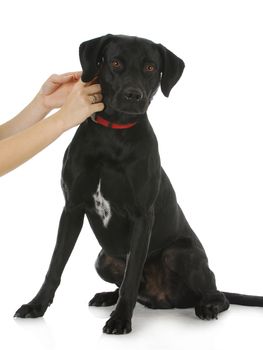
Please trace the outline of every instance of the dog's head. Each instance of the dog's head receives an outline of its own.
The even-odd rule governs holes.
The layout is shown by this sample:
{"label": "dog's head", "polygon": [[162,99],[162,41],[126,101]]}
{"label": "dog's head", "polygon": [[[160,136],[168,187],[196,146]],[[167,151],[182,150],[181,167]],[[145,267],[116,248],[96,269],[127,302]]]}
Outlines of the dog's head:
{"label": "dog's head", "polygon": [[98,38],[81,43],[79,51],[81,64],[83,69],[82,81],[87,82],[98,76],[98,81],[101,85],[103,94],[104,102],[107,108],[123,113],[136,115],[145,113],[155,92],[156,92],[160,83],[164,95],[168,97],[171,90],[180,78],[184,69],[184,62],[177,56],[160,44],[156,44],[148,40],[136,37],[109,34]]}

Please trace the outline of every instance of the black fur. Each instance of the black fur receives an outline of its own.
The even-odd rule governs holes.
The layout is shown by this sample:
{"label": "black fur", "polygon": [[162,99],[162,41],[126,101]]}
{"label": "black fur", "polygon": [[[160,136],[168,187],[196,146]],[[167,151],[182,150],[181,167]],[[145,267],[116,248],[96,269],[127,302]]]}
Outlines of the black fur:
{"label": "black fur", "polygon": [[96,269],[103,279],[117,285],[118,289],[113,292],[99,293],[90,301],[90,305],[103,306],[116,304],[116,308],[104,327],[104,332],[118,334],[130,332],[133,309],[137,301],[151,308],[179,308],[194,307],[196,315],[202,319],[214,319],[232,303],[263,306],[263,298],[221,292],[217,290],[214,274],[209,268],[206,254],[198,238],[192,230],[176,200],[176,196],[171,184],[160,163],[157,140],[148,119],[146,111],[160,83],[163,94],[167,96],[182,75],[184,67],[183,61],[163,46],[142,38],[109,35],[81,43],[80,58],[83,69],[82,81],[88,81],[96,76],[101,84],[106,107],[101,116],[113,123],[124,123],[137,122],[131,129],[117,130],[99,125],[89,118],[78,129],[64,156],[62,175],[62,185],[66,203],[61,216],[57,241],[49,269],[41,289],[31,302],[22,306],[16,313],[17,317],[41,317],[53,300],[55,292],[59,284],[63,270],[81,230],[85,213],[102,248],[96,262]]}

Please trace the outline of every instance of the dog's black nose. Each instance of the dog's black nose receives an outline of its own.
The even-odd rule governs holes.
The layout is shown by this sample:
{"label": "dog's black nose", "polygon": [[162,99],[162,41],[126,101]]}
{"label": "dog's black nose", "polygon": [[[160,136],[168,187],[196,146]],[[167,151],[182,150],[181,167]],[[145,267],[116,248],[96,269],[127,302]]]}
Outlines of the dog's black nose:
{"label": "dog's black nose", "polygon": [[141,89],[135,88],[126,88],[124,91],[124,96],[126,100],[139,102],[140,101],[141,101],[143,97],[143,93]]}

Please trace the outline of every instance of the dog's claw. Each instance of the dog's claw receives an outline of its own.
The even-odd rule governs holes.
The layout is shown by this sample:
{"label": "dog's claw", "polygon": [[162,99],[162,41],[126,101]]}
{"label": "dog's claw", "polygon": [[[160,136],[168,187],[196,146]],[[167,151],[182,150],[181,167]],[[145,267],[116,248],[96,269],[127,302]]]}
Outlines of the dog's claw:
{"label": "dog's claw", "polygon": [[126,334],[131,332],[131,321],[129,320],[125,320],[113,318],[110,318],[106,323],[103,329],[103,332],[107,334]]}
{"label": "dog's claw", "polygon": [[218,317],[219,309],[217,305],[208,304],[206,305],[199,305],[195,310],[196,314],[200,319],[205,320],[218,319]]}
{"label": "dog's claw", "polygon": [[45,307],[40,304],[34,305],[28,304],[24,304],[18,309],[14,315],[15,318],[33,318],[42,317],[44,314],[46,310],[46,307]]}
{"label": "dog's claw", "polygon": [[108,292],[98,293],[90,300],[89,305],[90,306],[110,306],[116,304],[116,303],[118,299],[118,290],[113,292]]}
{"label": "dog's claw", "polygon": [[203,320],[219,319],[218,318],[218,314],[223,311],[228,309],[229,307],[229,303],[223,293],[219,292],[214,292],[216,293],[211,293],[203,297],[203,298],[195,307],[195,312],[198,317]]}

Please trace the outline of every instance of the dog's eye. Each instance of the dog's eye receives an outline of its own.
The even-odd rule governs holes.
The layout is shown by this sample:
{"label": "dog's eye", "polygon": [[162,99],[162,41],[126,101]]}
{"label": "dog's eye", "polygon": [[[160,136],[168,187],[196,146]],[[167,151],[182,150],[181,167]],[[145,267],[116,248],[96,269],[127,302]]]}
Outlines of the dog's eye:
{"label": "dog's eye", "polygon": [[115,59],[114,58],[111,62],[111,64],[112,68],[117,69],[121,68],[122,66],[121,62],[119,60]]}
{"label": "dog's eye", "polygon": [[144,71],[149,72],[155,72],[156,70],[156,66],[153,64],[146,64],[144,67]]}

